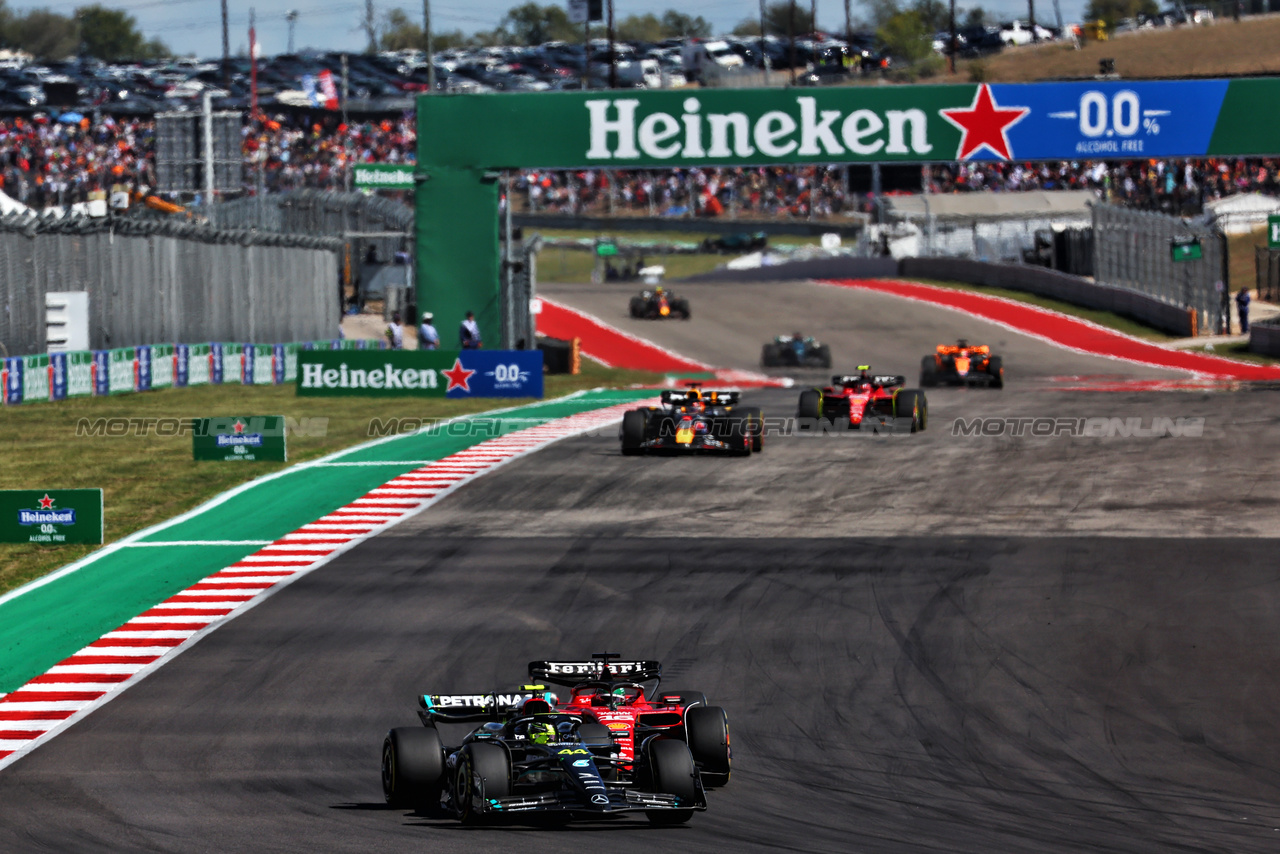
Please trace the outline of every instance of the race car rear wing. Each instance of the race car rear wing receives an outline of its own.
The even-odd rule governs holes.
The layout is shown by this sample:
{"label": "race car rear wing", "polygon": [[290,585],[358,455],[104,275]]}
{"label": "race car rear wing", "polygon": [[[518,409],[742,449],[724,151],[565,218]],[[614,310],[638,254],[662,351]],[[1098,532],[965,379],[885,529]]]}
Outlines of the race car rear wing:
{"label": "race car rear wing", "polygon": [[543,685],[525,685],[517,692],[505,693],[420,695],[419,703],[423,710],[419,713],[425,723],[456,723],[479,722],[503,719],[507,714],[521,706],[526,700],[537,697],[547,699],[550,704],[555,702],[554,695],[548,696]]}
{"label": "race car rear wing", "polygon": [[[723,406],[733,406],[738,404],[742,393],[737,390],[702,390],[700,393],[702,402],[712,405]],[[660,395],[663,405],[681,405],[699,399],[689,391],[675,390],[664,390]]]}
{"label": "race car rear wing", "polygon": [[597,659],[590,661],[532,661],[528,666],[530,678],[564,686],[572,686],[587,681],[619,681],[644,682],[661,678],[661,664],[657,661],[626,661]]}
{"label": "race car rear wing", "polygon": [[[891,387],[906,385],[906,377],[902,375],[876,375],[868,378],[874,384],[883,387]],[[832,385],[841,386],[855,385],[865,380],[858,375],[834,375],[832,379]]]}

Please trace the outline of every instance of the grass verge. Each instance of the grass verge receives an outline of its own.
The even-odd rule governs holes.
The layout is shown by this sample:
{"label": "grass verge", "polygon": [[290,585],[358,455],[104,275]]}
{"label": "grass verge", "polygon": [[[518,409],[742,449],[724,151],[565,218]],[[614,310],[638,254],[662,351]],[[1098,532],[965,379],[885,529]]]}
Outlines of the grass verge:
{"label": "grass verge", "polygon": [[[290,463],[307,461],[370,440],[370,420],[400,417],[446,418],[533,401],[524,400],[331,397],[321,398],[296,397],[294,387],[223,385],[161,390],[145,393],[30,404],[6,409],[0,424],[0,446],[9,449],[0,460],[0,489],[104,488],[105,538],[107,543],[180,514],[237,485],[288,466],[280,463],[223,464],[192,461],[190,436],[76,437],[76,423],[81,419],[271,414],[299,418],[328,418],[326,435],[288,437]],[[0,544],[0,594],[89,554],[96,546],[46,546]],[[580,375],[545,377],[545,396],[551,398],[593,387],[662,383],[662,374],[610,369],[584,358]]]}
{"label": "grass verge", "polygon": [[1189,351],[1201,352],[1210,355],[1234,359],[1257,364],[1272,365],[1280,364],[1280,359],[1273,357],[1249,351],[1247,342],[1235,342],[1237,343],[1219,344],[1210,349],[1206,346],[1200,346],[1184,348]]}

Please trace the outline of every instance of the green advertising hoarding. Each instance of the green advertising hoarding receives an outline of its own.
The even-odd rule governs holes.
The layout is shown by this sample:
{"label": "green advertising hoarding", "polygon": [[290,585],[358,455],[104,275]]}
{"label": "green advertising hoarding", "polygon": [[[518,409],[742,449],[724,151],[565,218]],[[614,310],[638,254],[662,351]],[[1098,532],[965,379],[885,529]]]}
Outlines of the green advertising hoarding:
{"label": "green advertising hoarding", "polygon": [[193,458],[198,461],[232,461],[236,462],[287,461],[285,422],[283,416],[234,416],[224,417],[197,418],[192,420],[192,440]]}
{"label": "green advertising hoarding", "polygon": [[103,493],[101,489],[31,489],[25,490],[0,490],[0,542],[54,545],[77,544],[102,544],[104,531],[103,512]]}

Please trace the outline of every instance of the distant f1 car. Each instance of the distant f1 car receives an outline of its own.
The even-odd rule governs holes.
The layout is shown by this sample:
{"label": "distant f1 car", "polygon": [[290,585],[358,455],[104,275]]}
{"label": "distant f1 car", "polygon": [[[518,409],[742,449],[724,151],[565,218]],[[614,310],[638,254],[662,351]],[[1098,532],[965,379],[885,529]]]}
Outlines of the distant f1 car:
{"label": "distant f1 car", "polygon": [[[705,751],[703,763],[723,768],[728,779],[728,732],[723,710],[698,701],[685,705],[682,692],[642,700],[645,687],[634,679],[658,680],[661,666],[656,662],[619,662],[616,654],[600,654],[601,662],[532,662],[529,668],[565,678],[554,680],[575,685],[574,698],[565,705],[542,685],[526,685],[514,692],[420,696],[422,726],[393,728],[384,739],[381,768],[384,796],[392,806],[420,809],[442,808],[463,822],[477,824],[510,815],[557,814],[565,818],[599,818],[623,812],[643,811],[653,824],[680,824],[707,806],[703,775],[693,749]],[[438,724],[478,724],[455,745],[445,746]],[[604,723],[599,716],[625,707],[630,699],[631,706],[646,713]]]}
{"label": "distant f1 car", "polygon": [[691,313],[687,299],[675,295],[659,286],[652,290],[644,290],[638,295],[631,298],[629,307],[630,317],[642,319],[665,319],[673,317],[689,320]]}
{"label": "distant f1 car", "polygon": [[816,426],[824,421],[834,429],[854,429],[889,432],[909,429],[911,433],[926,430],[928,422],[928,407],[926,395],[922,390],[903,388],[906,377],[898,375],[868,375],[869,366],[862,365],[858,375],[834,376],[829,386],[803,391],[800,395],[797,414],[802,426]]}
{"label": "distant f1 car", "polygon": [[812,337],[807,337],[798,332],[790,336],[782,335],[776,336],[772,342],[763,345],[762,356],[762,366],[769,367],[831,368],[831,357],[829,345],[824,344]]}
{"label": "distant f1 car", "polygon": [[624,413],[620,433],[622,455],[638,455],[650,452],[707,452],[746,456],[763,449],[763,425],[761,409],[753,407],[739,407],[740,392],[727,390],[704,390],[696,383],[691,383],[686,391],[664,391],[661,395],[661,406],[634,409]]}
{"label": "distant f1 car", "polygon": [[701,246],[702,251],[706,253],[745,252],[766,249],[768,242],[768,234],[762,231],[752,233],[744,232],[724,235],[717,237],[708,237],[703,240]]}
{"label": "distant f1 car", "polygon": [[944,384],[951,385],[983,385],[998,389],[1003,387],[1002,357],[990,354],[990,347],[986,345],[970,345],[965,339],[959,339],[956,345],[938,345],[934,355],[922,357],[920,383],[921,387],[931,387]]}

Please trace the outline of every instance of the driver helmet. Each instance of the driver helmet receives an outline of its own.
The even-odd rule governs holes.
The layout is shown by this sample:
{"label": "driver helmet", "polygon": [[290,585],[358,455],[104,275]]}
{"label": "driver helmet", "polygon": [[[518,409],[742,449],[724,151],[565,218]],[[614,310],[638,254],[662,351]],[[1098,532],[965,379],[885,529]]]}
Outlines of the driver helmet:
{"label": "driver helmet", "polygon": [[658,295],[662,295],[664,292],[664,288],[661,286],[657,286],[654,292]]}
{"label": "driver helmet", "polygon": [[532,743],[541,744],[550,744],[558,741],[555,726],[549,722],[544,722],[536,721],[529,724],[527,731],[527,737]]}

